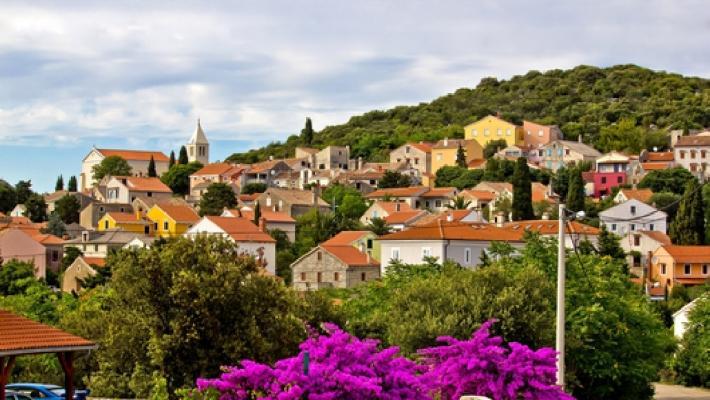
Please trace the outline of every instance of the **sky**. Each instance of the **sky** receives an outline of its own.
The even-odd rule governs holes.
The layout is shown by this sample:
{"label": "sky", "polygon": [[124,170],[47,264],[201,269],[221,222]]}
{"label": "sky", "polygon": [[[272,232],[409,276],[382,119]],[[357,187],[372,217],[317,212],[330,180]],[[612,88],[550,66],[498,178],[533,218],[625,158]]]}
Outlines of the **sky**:
{"label": "sky", "polygon": [[504,79],[536,69],[570,68],[580,64],[603,66],[628,63],[695,76],[710,77],[710,8],[706,0],[486,1],[368,1],[173,1],[68,2],[3,0],[0,9],[0,177],[12,183],[31,178],[36,191],[52,191],[58,175],[78,175],[82,159],[92,147],[176,150],[192,135],[198,117],[211,143],[211,158],[215,160],[299,133],[308,115],[318,130],[369,110],[428,101],[462,87],[475,87],[482,77],[493,76]]}

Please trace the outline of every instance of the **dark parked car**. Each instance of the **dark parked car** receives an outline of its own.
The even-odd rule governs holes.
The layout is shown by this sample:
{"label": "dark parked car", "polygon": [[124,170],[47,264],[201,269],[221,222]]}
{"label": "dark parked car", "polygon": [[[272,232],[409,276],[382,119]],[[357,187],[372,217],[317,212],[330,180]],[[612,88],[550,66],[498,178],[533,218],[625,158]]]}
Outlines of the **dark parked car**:
{"label": "dark parked car", "polygon": [[[6,389],[20,394],[33,400],[64,400],[65,392],[64,388],[56,385],[47,384],[25,383],[15,383],[13,384],[6,385]],[[75,390],[74,396],[74,400],[85,400],[89,393],[89,390]],[[25,399],[16,399],[19,400],[27,400]]]}
{"label": "dark parked car", "polygon": [[5,393],[5,400],[32,400],[30,397],[25,395],[18,392],[12,391],[7,390]]}

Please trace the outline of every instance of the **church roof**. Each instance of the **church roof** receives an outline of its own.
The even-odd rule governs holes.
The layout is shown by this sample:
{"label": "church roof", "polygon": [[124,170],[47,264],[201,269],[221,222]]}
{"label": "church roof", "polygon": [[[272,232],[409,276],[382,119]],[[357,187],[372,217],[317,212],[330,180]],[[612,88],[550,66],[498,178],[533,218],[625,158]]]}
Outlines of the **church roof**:
{"label": "church roof", "polygon": [[201,126],[200,121],[199,119],[198,119],[196,128],[188,144],[208,144],[208,141]]}

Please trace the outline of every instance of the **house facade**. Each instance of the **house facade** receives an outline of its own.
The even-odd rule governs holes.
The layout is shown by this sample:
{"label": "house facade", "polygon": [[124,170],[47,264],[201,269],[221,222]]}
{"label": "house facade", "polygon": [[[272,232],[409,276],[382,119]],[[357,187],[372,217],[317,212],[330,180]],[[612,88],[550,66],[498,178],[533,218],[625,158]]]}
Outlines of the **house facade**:
{"label": "house facade", "polygon": [[468,160],[479,159],[483,159],[483,147],[476,140],[452,139],[445,138],[432,146],[431,155],[431,173],[434,174],[441,168],[445,166],[454,166],[458,165],[459,148],[463,149],[465,158],[462,162],[465,166]]}
{"label": "house facade", "polygon": [[407,143],[395,149],[390,152],[390,163],[393,164],[402,162],[406,162],[422,174],[428,174],[432,173],[432,143],[420,142],[418,143]]}
{"label": "house facade", "polygon": [[473,140],[477,142],[481,148],[485,148],[486,144],[491,141],[498,140],[505,140],[506,146],[515,145],[524,145],[524,131],[522,126],[518,126],[493,115],[489,115],[479,120],[464,127],[464,138],[468,140]]}
{"label": "house facade", "polygon": [[97,182],[93,174],[93,167],[99,164],[106,158],[112,156],[118,156],[124,159],[131,166],[133,175],[139,177],[148,176],[148,167],[151,157],[153,158],[158,176],[160,176],[168,170],[169,159],[164,153],[155,151],[129,150],[107,149],[100,149],[94,148],[83,158],[81,172],[79,178],[79,191],[83,192],[94,186]]}
{"label": "house facade", "polygon": [[594,162],[597,158],[601,157],[601,153],[595,149],[579,141],[555,140],[540,148],[541,153],[540,158],[540,167],[555,171],[564,166],[578,163],[584,161],[590,161]]}
{"label": "house facade", "polygon": [[319,190],[315,189],[309,191],[274,188],[268,188],[265,192],[259,195],[256,200],[260,205],[261,210],[269,210],[277,212],[283,212],[294,218],[306,213],[312,209],[316,208],[323,212],[328,212],[330,209],[330,205],[319,197]]}
{"label": "house facade", "polygon": [[158,201],[169,201],[172,197],[172,190],[158,178],[140,177],[110,177],[106,185],[106,201],[109,203],[116,203],[123,204],[132,203],[136,198],[141,197],[149,198]]}
{"label": "house facade", "polygon": [[[285,233],[292,244],[295,240],[296,226],[296,221],[286,213],[282,212],[276,212],[268,210],[262,210],[260,213],[265,222],[265,226],[268,231],[277,229]],[[220,217],[244,218],[250,221],[254,222],[254,210],[248,207],[245,207],[241,209],[225,209]]]}
{"label": "house facade", "polygon": [[156,236],[166,238],[179,236],[185,233],[189,228],[200,220],[200,217],[194,209],[187,205],[182,205],[166,203],[158,203],[151,207],[147,212],[146,217],[152,224],[152,229]]}
{"label": "house facade", "polygon": [[627,172],[630,159],[629,157],[617,152],[612,152],[598,158],[595,163],[596,169],[594,175],[594,197],[598,198],[604,196],[611,194],[612,189],[626,184],[627,180]]}
{"label": "house facade", "polygon": [[83,281],[88,278],[97,274],[96,268],[105,267],[105,259],[101,258],[94,258],[79,256],[74,261],[63,273],[61,287],[62,291],[69,293],[78,293],[82,289]]}
{"label": "house facade", "polygon": [[676,166],[681,166],[695,175],[704,177],[710,175],[710,169],[707,168],[710,161],[710,136],[702,135],[679,136],[673,148],[674,154],[674,162]]}
{"label": "house facade", "polygon": [[64,242],[65,253],[67,248],[72,247],[76,248],[82,252],[85,257],[96,258],[106,258],[110,252],[119,250],[129,242],[137,237],[145,237],[144,235],[125,231],[117,229],[99,232],[93,231],[83,231],[79,238],[69,240]]}
{"label": "house facade", "polygon": [[[31,233],[22,229],[12,228],[0,230],[0,263],[4,264],[12,260],[27,262],[33,264],[36,278],[45,278],[48,266],[47,259],[47,248],[33,238]],[[59,263],[61,260],[61,253],[58,258]]]}
{"label": "house facade", "polygon": [[153,223],[148,220],[143,218],[139,215],[132,213],[124,213],[108,212],[99,220],[97,229],[99,232],[118,229],[129,232],[146,235],[152,235],[153,231],[152,227]]}
{"label": "house facade", "polygon": [[617,235],[624,236],[628,233],[641,230],[644,231],[656,231],[666,233],[667,229],[667,214],[647,204],[635,199],[632,199],[612,207],[599,213],[600,223],[605,225],[608,231]]}
{"label": "house facade", "polygon": [[544,125],[524,120],[523,123],[524,139],[523,144],[534,149],[546,145],[552,141],[563,139],[563,134],[559,127],[555,125]]}
{"label": "house facade", "polygon": [[80,219],[79,224],[86,229],[94,229],[98,227],[98,223],[101,218],[103,218],[106,213],[111,212],[129,213],[133,211],[133,206],[129,203],[110,203],[94,202],[86,206],[80,213]]}
{"label": "house facade", "polygon": [[665,233],[656,231],[646,231],[640,230],[628,232],[620,241],[620,245],[627,255],[626,260],[632,274],[638,277],[649,276],[650,271],[649,268],[653,253],[662,246],[672,245],[670,238]]}
{"label": "house facade", "polygon": [[653,254],[651,280],[660,283],[661,286],[671,289],[676,285],[693,286],[705,284],[710,278],[710,246],[687,246],[665,245],[658,248]]}

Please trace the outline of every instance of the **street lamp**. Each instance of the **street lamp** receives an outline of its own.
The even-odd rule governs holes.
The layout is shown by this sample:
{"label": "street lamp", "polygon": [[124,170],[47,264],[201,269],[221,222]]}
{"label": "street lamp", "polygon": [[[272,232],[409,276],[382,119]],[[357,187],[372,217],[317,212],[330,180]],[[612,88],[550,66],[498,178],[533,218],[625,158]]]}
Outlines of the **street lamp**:
{"label": "street lamp", "polygon": [[564,387],[565,363],[565,298],[566,254],[565,250],[566,246],[565,230],[567,213],[570,213],[570,219],[582,219],[586,216],[584,211],[574,212],[565,208],[565,204],[559,203],[558,254],[557,287],[556,322],[556,338],[557,364],[557,383],[560,387]]}

